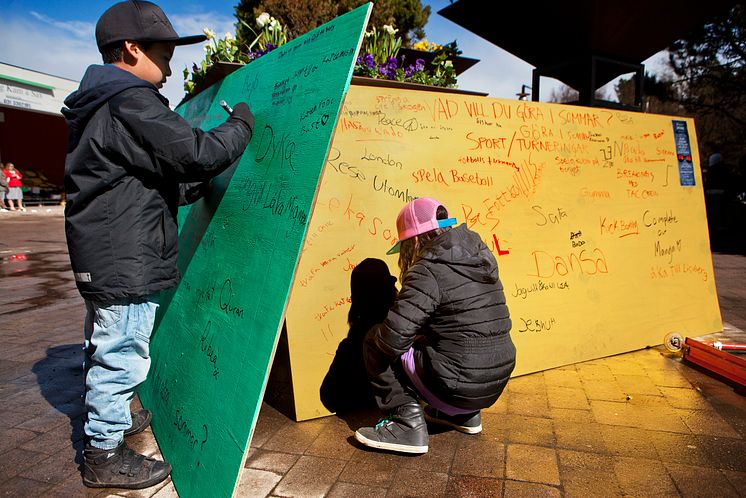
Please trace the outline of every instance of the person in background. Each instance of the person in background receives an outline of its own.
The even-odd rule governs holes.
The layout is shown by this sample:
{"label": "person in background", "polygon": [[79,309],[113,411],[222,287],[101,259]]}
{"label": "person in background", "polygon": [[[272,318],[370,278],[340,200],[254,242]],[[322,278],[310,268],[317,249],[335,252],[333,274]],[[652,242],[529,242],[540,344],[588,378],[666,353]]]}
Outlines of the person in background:
{"label": "person in background", "polygon": [[3,163],[0,163],[0,212],[4,211],[8,211],[8,209],[5,201],[8,190],[9,192],[8,181],[4,173],[5,167]]}
{"label": "person in background", "polygon": [[[384,416],[374,427],[363,427],[354,432],[357,441],[371,448],[408,453],[424,453],[428,451],[427,421],[469,434],[478,434],[482,429],[480,410],[491,406],[502,393],[515,366],[516,351],[509,333],[512,326],[495,258],[478,234],[468,229],[465,224],[455,227],[456,221],[436,199],[419,197],[403,207],[396,220],[399,241],[388,254],[399,252],[401,290],[383,323],[370,329],[365,338],[363,351],[367,372],[376,401]],[[418,398],[427,404],[424,412]]]}
{"label": "person in background", "polygon": [[709,155],[707,167],[703,171],[703,184],[707,221],[712,247],[718,249],[727,237],[728,227],[728,215],[727,211],[729,203],[733,195],[734,181],[731,168],[725,161],[721,153],[717,152]]}
{"label": "person in background", "polygon": [[72,270],[87,311],[85,322],[85,443],[82,481],[88,487],[146,488],[164,481],[171,472],[170,464],[134,452],[124,439],[147,428],[153,415],[147,410],[130,413],[130,403],[138,386],[145,380],[150,367],[149,344],[158,305],[158,292],[178,285],[180,275],[177,263],[177,211],[179,203],[197,200],[203,189],[181,188],[189,182],[207,182],[239,159],[251,139],[255,120],[246,103],[236,103],[228,121],[207,132],[193,127],[170,108],[159,90],[171,74],[170,63],[175,46],[203,42],[206,36],[179,37],[163,11],[154,3],[133,0],[117,3],[104,12],[96,24],[96,41],[105,65],[90,65],[81,81],[80,88],[69,96],[62,111],[69,128],[68,152],[65,165],[65,228]]}
{"label": "person in background", "polygon": [[[22,201],[23,197],[22,184],[21,180],[24,176],[15,167],[13,163],[9,162],[3,171],[3,173],[7,181],[9,190],[6,195],[10,210],[13,211],[17,209],[22,211],[26,211],[26,209],[23,205]],[[16,201],[15,206],[13,201]]]}

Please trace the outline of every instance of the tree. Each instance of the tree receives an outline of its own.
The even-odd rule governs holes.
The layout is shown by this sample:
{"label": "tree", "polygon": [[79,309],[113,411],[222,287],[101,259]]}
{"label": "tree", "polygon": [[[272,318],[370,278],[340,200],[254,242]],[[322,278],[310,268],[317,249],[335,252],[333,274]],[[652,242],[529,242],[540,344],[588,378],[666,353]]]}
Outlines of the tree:
{"label": "tree", "polygon": [[552,89],[548,102],[559,103],[575,103],[578,101],[579,95],[578,91],[566,85],[562,84],[561,86]]}
{"label": "tree", "polygon": [[743,154],[746,137],[746,61],[746,8],[741,4],[733,7],[725,14],[709,22],[690,34],[687,38],[675,42],[670,48],[669,63],[676,77],[682,104],[687,112],[695,116],[703,153],[722,152],[732,164]]}
{"label": "tree", "polygon": [[[642,108],[643,112],[670,115],[684,115],[686,112],[680,101],[681,99],[680,93],[670,77],[670,75],[665,75],[661,77],[655,74],[645,73],[643,79],[643,95]],[[619,102],[628,105],[634,105],[635,95],[635,80],[633,76],[629,78],[622,78],[618,80],[614,87]]]}
{"label": "tree", "polygon": [[[561,103],[577,105],[579,101],[579,91],[562,83],[560,86],[552,89],[548,102]],[[602,87],[595,91],[595,98],[608,101],[609,97],[607,94],[606,89]]]}
{"label": "tree", "polygon": [[[288,28],[289,38],[295,38],[338,16],[367,2],[363,0],[240,0],[235,9],[235,14],[238,20],[237,27],[237,39],[243,44],[249,44],[256,37],[251,30],[256,29],[255,20],[262,12],[267,12]],[[402,38],[403,46],[410,46],[413,42],[425,36],[424,27],[428,21],[431,10],[430,6],[423,7],[420,0],[381,0],[374,5],[369,25],[382,29],[384,25],[392,25],[400,31],[396,34]]]}

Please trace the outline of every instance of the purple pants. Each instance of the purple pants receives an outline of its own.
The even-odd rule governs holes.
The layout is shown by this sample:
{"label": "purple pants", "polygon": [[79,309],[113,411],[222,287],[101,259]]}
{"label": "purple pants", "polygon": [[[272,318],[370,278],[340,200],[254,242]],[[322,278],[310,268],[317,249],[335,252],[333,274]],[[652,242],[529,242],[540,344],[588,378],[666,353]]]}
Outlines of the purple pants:
{"label": "purple pants", "polygon": [[433,407],[449,416],[473,413],[477,410],[469,409],[465,409],[454,407],[437,398],[432,392],[427,389],[418,375],[415,367],[414,348],[411,348],[401,356],[402,365],[405,372],[420,395]]}

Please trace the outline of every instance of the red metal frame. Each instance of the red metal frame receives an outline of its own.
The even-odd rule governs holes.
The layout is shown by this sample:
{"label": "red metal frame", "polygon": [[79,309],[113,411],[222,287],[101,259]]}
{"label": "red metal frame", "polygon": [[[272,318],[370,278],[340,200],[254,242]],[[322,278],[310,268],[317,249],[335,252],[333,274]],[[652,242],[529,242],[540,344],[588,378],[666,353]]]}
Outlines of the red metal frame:
{"label": "red metal frame", "polygon": [[746,387],[746,360],[735,355],[717,349],[709,344],[690,338],[686,338],[685,343],[684,359],[720,376],[724,377],[739,385],[742,391]]}

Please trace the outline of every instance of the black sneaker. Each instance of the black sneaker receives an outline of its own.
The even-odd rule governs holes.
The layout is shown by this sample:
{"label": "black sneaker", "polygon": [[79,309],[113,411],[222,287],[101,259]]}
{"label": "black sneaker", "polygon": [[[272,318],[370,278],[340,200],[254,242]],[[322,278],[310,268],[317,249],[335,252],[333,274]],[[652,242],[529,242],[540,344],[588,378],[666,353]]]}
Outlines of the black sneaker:
{"label": "black sneaker", "polygon": [[144,431],[150,424],[152,418],[152,414],[148,409],[143,409],[136,412],[132,413],[131,417],[132,421],[131,427],[124,431],[124,437],[126,437],[140,433]]}
{"label": "black sneaker", "polygon": [[450,427],[466,434],[477,434],[482,431],[481,416],[480,411],[468,414],[450,416],[428,405],[424,411],[426,422]]}
{"label": "black sneaker", "polygon": [[123,442],[117,448],[109,450],[100,449],[87,445],[84,452],[83,484],[88,487],[99,488],[112,488],[141,489],[155,485],[165,480],[171,472],[171,465],[165,462],[146,457],[135,452]]}
{"label": "black sneaker", "polygon": [[383,419],[374,427],[366,427],[358,429],[355,433],[356,440],[369,447],[378,449],[408,453],[422,454],[428,452],[428,436],[426,424],[423,415],[422,407],[416,401],[401,406],[394,410],[388,417]]}

